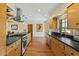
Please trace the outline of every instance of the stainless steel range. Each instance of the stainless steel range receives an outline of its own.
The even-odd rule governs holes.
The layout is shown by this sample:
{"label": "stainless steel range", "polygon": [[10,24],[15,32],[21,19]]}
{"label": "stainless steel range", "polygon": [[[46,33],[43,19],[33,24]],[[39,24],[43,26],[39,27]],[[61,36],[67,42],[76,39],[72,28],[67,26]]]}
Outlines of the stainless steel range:
{"label": "stainless steel range", "polygon": [[23,55],[27,48],[27,35],[25,35],[23,36],[22,37],[21,45],[22,43],[21,47],[22,45],[22,53],[21,54]]}

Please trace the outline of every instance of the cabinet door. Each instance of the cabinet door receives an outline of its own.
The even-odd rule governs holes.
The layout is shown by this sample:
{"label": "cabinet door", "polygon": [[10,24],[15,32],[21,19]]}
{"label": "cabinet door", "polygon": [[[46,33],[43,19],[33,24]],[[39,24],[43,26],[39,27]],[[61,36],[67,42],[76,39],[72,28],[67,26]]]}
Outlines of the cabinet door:
{"label": "cabinet door", "polygon": [[55,17],[49,20],[49,28],[52,29],[57,29],[57,17]]}
{"label": "cabinet door", "polygon": [[12,50],[7,52],[7,56],[16,56],[17,54],[16,55],[16,51],[17,50],[13,49]]}
{"label": "cabinet door", "polygon": [[20,39],[16,42],[17,44],[16,49],[15,49],[18,57],[19,56],[21,55],[21,39]]}
{"label": "cabinet door", "polygon": [[59,56],[64,56],[65,55],[64,50],[65,50],[65,46],[62,42],[58,41],[57,42],[58,45],[57,48],[58,53],[57,51],[58,55]]}
{"label": "cabinet door", "polygon": [[0,51],[0,56],[6,56],[6,52],[5,48],[2,48]]}
{"label": "cabinet door", "polygon": [[[4,3],[0,3],[0,55],[5,55],[6,54],[5,50],[6,52],[6,4]],[[3,50],[3,54],[2,52]]]}
{"label": "cabinet door", "polygon": [[21,54],[21,50],[18,46],[15,50],[16,56],[20,56]]}
{"label": "cabinet door", "polygon": [[68,56],[79,56],[79,52],[66,45],[65,46],[65,54]]}
{"label": "cabinet door", "polygon": [[21,54],[21,39],[19,39],[19,40],[15,42],[9,46],[7,48],[7,56],[20,56]]}
{"label": "cabinet door", "polygon": [[52,41],[51,46],[51,50],[52,50],[54,55],[57,56],[64,56],[65,55],[64,52],[64,44],[57,40],[58,39],[52,38],[52,39],[51,43]]}
{"label": "cabinet door", "polygon": [[79,4],[77,3],[73,4],[72,5],[68,7],[67,11],[68,19],[68,28],[79,28]]}
{"label": "cabinet door", "polygon": [[21,54],[21,44],[19,44],[17,48],[17,52],[16,50],[18,56],[22,55]]}

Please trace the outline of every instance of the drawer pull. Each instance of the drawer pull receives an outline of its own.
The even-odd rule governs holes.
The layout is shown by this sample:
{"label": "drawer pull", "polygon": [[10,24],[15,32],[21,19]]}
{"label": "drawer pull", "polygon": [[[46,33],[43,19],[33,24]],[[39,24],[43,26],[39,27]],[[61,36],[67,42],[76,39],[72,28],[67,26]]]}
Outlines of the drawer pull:
{"label": "drawer pull", "polygon": [[79,23],[76,23],[76,25],[79,25]]}
{"label": "drawer pull", "polygon": [[15,50],[16,51],[18,48],[15,49]]}
{"label": "drawer pull", "polygon": [[13,46],[10,47],[13,48]]}
{"label": "drawer pull", "polygon": [[71,55],[74,55],[74,53],[71,53]]}

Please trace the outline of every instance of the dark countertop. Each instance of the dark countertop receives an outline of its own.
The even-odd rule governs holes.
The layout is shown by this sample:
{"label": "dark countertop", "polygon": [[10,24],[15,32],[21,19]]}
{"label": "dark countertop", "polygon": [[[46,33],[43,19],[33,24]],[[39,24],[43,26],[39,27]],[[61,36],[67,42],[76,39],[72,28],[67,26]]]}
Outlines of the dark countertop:
{"label": "dark countertop", "polygon": [[20,39],[22,38],[19,36],[9,36],[8,38],[7,36],[6,44],[7,46],[15,42]]}
{"label": "dark countertop", "polygon": [[18,33],[20,34],[17,33],[12,35],[7,36],[6,44],[7,46],[13,43],[22,38],[22,36],[24,36],[28,34],[29,33]]}
{"label": "dark countertop", "polygon": [[72,39],[64,37],[58,37],[55,35],[51,35],[47,34],[50,36],[57,39],[58,40],[63,43],[69,46],[79,52],[79,42],[74,40],[75,39]]}

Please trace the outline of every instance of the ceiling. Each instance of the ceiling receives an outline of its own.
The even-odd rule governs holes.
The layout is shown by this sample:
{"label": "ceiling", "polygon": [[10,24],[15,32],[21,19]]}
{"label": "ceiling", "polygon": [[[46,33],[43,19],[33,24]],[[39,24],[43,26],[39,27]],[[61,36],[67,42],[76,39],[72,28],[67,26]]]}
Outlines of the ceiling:
{"label": "ceiling", "polygon": [[35,23],[43,22],[47,20],[48,20],[49,17],[53,14],[54,14],[56,9],[64,4],[65,3],[61,4],[63,3],[17,3],[16,6],[22,9],[22,14],[24,14],[26,18],[25,21],[28,22],[33,23],[37,22]]}

